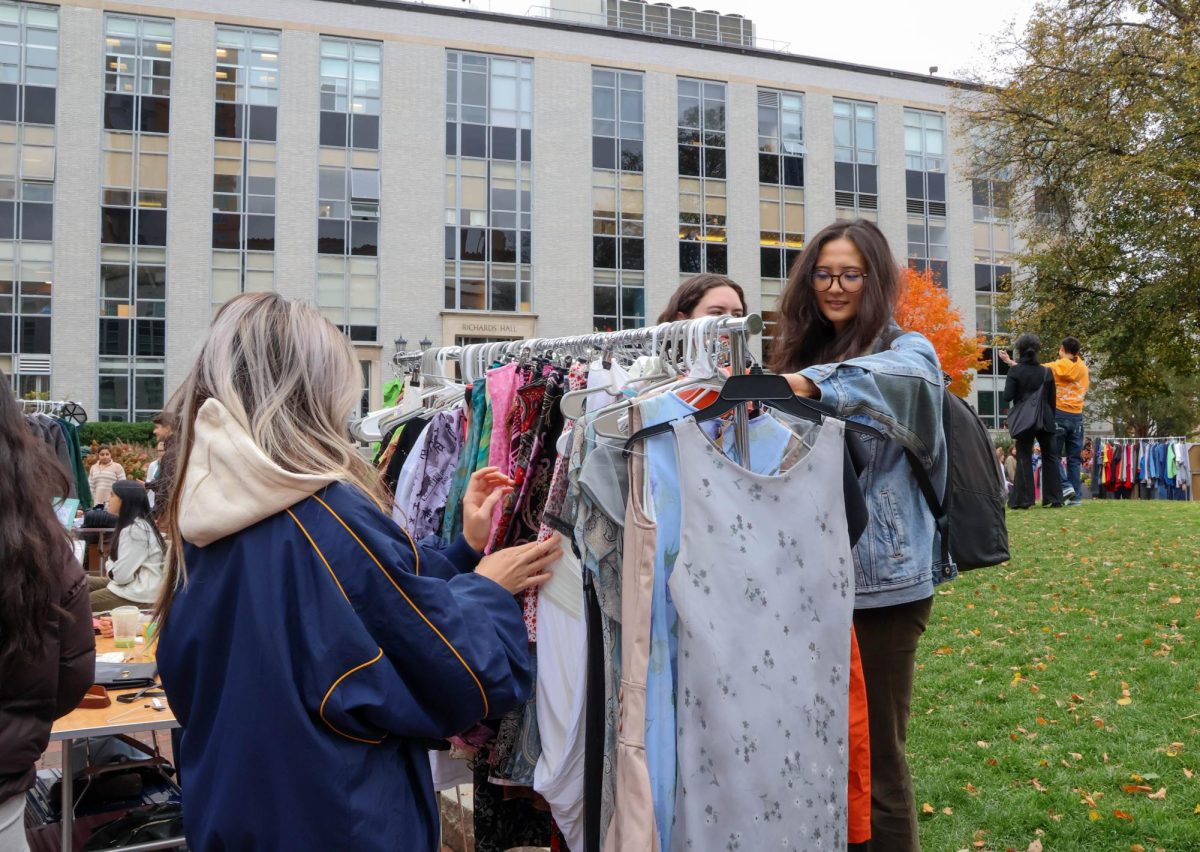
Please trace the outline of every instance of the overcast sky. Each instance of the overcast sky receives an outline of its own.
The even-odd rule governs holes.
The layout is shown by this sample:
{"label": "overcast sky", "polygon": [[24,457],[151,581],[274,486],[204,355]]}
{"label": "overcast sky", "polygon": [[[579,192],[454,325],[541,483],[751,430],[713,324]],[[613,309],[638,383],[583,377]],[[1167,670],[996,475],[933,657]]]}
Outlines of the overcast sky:
{"label": "overcast sky", "polygon": [[[680,0],[671,4],[745,15],[755,22],[759,37],[790,43],[790,52],[923,73],[936,64],[940,75],[959,76],[966,70],[987,71],[986,63],[997,34],[1013,19],[1023,28],[1035,0],[843,0],[832,2],[772,0]],[[531,5],[549,5],[550,0],[472,0],[476,8],[511,14],[525,14]],[[461,6],[463,0],[427,0],[440,5]]]}

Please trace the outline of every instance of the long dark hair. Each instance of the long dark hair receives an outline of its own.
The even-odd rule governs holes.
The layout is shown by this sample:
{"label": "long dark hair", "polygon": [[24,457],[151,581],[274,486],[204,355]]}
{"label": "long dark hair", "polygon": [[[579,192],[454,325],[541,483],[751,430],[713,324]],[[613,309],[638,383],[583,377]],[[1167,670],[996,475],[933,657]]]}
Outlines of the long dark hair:
{"label": "long dark hair", "polygon": [[676,321],[681,313],[684,318],[689,318],[709,290],[721,287],[729,287],[737,293],[743,314],[746,312],[746,301],[743,289],[737,282],[725,276],[713,273],[702,273],[686,280],[676,290],[658,319],[659,324]]}
{"label": "long dark hair", "polygon": [[[838,222],[824,228],[809,242],[792,268],[778,310],[778,334],[772,346],[771,369],[777,372],[790,372],[817,364],[838,362],[865,353],[891,320],[900,289],[899,271],[885,237],[875,224],[861,219],[851,222]],[[823,247],[830,242],[843,238],[851,240],[864,258],[866,276],[858,312],[839,334],[822,313],[811,279]]]}
{"label": "long dark hair", "polygon": [[144,486],[140,482],[129,480],[120,480],[113,484],[113,493],[121,500],[121,504],[109,554],[109,558],[114,560],[119,558],[119,549],[121,534],[127,527],[131,527],[140,520],[145,522],[165,553],[165,544],[152,518],[148,494]]}
{"label": "long dark hair", "polygon": [[70,548],[67,532],[54,513],[54,502],[69,495],[70,484],[67,474],[47,444],[35,437],[22,415],[11,391],[8,376],[0,370],[0,454],[5,470],[0,479],[0,665],[10,658],[29,655],[40,651],[46,639],[47,624],[59,608],[57,598],[62,586],[61,570]]}

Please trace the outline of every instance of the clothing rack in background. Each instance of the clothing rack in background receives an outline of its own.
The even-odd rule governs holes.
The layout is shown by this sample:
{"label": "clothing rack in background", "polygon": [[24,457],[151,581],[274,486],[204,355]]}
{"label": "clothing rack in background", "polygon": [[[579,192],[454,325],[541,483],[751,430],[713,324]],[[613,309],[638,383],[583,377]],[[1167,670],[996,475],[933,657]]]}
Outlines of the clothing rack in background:
{"label": "clothing rack in background", "polygon": [[1184,436],[1169,436],[1155,437],[1133,438],[1113,436],[1095,435],[1096,436],[1086,436],[1094,441],[1134,443],[1145,443],[1162,442],[1185,443],[1192,442],[1191,438]]}
{"label": "clothing rack in background", "polygon": [[73,422],[78,426],[85,424],[88,419],[85,410],[81,404],[73,401],[17,399],[25,414],[35,414],[39,413]]}
{"label": "clothing rack in background", "polygon": [[[510,341],[437,347],[421,352],[396,352],[392,361],[398,372],[409,373],[416,387],[424,376],[445,384],[462,383],[468,385],[485,374],[490,365],[498,361],[521,358],[616,357],[631,361],[640,356],[657,356],[678,368],[692,368],[701,363],[715,375],[722,350],[727,344],[729,364],[745,366],[749,355],[749,337],[762,334],[763,324],[760,314],[751,314],[744,317],[710,317],[678,321],[640,328],[563,337],[519,339]],[[749,447],[748,414],[743,406],[734,412],[734,440],[740,452],[745,453]],[[447,365],[453,361],[459,365],[461,380],[446,374]]]}

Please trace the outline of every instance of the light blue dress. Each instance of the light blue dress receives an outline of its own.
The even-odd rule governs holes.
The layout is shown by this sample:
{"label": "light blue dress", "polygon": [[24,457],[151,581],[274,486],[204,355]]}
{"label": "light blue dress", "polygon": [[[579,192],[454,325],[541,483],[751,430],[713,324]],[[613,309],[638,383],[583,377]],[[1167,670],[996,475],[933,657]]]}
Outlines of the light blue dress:
{"label": "light blue dress", "polygon": [[[646,475],[651,498],[644,503],[653,513],[657,528],[655,562],[652,592],[650,656],[646,688],[645,748],[661,851],[671,849],[671,829],[675,803],[676,775],[675,663],[677,656],[676,617],[667,584],[679,553],[681,516],[678,467],[674,435],[665,434],[649,438],[642,444],[647,456]],[[789,429],[770,416],[753,418],[749,424],[751,469],[769,475],[777,470],[793,437]],[[644,428],[695,414],[697,409],[671,392],[638,402]],[[734,442],[730,436],[722,441],[727,457],[737,458]],[[714,421],[702,425],[710,438],[723,427]]]}

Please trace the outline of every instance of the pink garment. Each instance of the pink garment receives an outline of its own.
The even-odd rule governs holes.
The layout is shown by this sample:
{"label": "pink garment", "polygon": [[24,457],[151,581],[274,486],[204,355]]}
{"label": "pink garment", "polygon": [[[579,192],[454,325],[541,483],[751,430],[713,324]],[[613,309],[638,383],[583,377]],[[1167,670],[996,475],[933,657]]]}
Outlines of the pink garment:
{"label": "pink garment", "polygon": [[[489,466],[498,467],[502,473],[509,475],[512,471],[508,417],[515,401],[518,384],[517,363],[512,363],[487,371],[486,390],[492,412],[492,430],[489,448]],[[493,532],[499,523],[503,508],[503,501],[497,505],[493,515],[492,526]]]}
{"label": "pink garment", "polygon": [[510,442],[507,430],[509,413],[515,400],[518,384],[517,372],[518,366],[515,362],[487,371],[486,388],[492,412],[493,423],[489,453],[489,465],[499,467],[504,474],[511,473],[511,461],[509,447]]}

